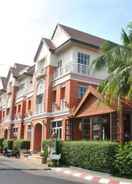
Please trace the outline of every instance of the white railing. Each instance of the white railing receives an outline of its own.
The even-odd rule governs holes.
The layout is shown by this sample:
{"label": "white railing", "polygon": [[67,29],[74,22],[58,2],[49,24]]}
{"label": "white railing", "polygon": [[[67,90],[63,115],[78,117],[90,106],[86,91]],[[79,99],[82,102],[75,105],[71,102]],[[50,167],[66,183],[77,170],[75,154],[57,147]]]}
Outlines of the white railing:
{"label": "white railing", "polygon": [[65,99],[62,99],[61,102],[60,108],[61,112],[67,111],[68,109],[68,107],[67,107]]}
{"label": "white railing", "polygon": [[45,68],[40,68],[36,70],[36,78],[40,77],[46,74],[46,72]]}
{"label": "white railing", "polygon": [[89,65],[87,65],[76,63],[72,63],[71,61],[71,64],[68,64],[60,68],[56,68],[55,72],[54,73],[53,79],[55,79],[59,78],[64,75],[68,73],[75,73],[85,75],[89,75],[90,68]]}
{"label": "white railing", "polygon": [[68,110],[68,108],[64,99],[62,99],[60,104],[60,108],[57,108],[57,105],[54,103],[52,103],[52,112],[64,112]]}
{"label": "white railing", "polygon": [[7,122],[11,120],[11,119],[10,115],[5,115],[5,117],[3,119],[4,122]]}

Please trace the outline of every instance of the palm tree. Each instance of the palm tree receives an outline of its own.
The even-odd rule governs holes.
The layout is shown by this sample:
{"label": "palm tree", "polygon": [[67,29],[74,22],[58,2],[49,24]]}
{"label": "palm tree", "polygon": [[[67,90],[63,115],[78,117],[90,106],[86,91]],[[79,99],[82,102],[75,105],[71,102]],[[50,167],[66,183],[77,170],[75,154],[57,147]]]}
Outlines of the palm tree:
{"label": "palm tree", "polygon": [[120,96],[121,98],[128,97],[130,100],[132,97],[132,21],[130,24],[129,22],[127,29],[127,33],[123,28],[121,36],[123,42],[122,46],[109,41],[105,41],[102,45],[101,47],[102,55],[93,62],[93,67],[94,65],[95,70],[102,70],[100,69],[105,68],[107,69],[109,74],[107,79],[101,83],[99,87],[99,91],[103,93],[106,97],[108,95],[110,100],[116,99]]}
{"label": "palm tree", "polygon": [[104,42],[101,47],[102,55],[93,62],[94,69],[96,70],[100,70],[104,68],[108,71],[108,75],[107,79],[102,82],[98,88],[99,91],[103,94],[104,98],[107,103],[112,104],[116,102],[118,109],[119,116],[119,120],[122,127],[123,126],[123,122],[122,113],[123,109],[122,108],[122,101],[129,100],[127,99],[132,99],[132,22],[130,22],[127,27],[127,30],[122,29],[121,39],[122,41],[122,45],[116,44],[112,42],[108,41]]}

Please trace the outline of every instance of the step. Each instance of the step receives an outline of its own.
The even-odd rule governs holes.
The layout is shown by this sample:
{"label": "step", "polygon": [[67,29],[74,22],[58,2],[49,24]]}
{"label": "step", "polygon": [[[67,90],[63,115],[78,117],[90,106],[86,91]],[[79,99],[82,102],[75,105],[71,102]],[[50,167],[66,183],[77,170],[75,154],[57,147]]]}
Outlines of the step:
{"label": "step", "polygon": [[42,156],[39,155],[41,154],[33,154],[29,156],[28,155],[28,159],[33,161],[37,163],[41,163],[42,161]]}

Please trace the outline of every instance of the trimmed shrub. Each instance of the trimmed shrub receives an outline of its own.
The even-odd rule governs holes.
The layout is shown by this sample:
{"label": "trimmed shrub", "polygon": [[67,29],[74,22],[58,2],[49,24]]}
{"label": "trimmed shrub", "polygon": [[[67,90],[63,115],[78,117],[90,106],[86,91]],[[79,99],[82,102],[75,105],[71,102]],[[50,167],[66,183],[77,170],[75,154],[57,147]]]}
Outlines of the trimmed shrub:
{"label": "trimmed shrub", "polygon": [[13,147],[18,150],[29,150],[30,148],[30,141],[21,139],[17,139],[19,140],[15,140],[14,143]]}
{"label": "trimmed shrub", "polygon": [[6,149],[4,148],[11,149],[12,151],[13,147],[13,142],[15,142],[11,139],[7,140],[4,140],[3,143],[3,148]]}
{"label": "trimmed shrub", "polygon": [[128,144],[120,145],[119,144],[117,151],[116,158],[114,162],[114,166],[113,173],[119,176],[123,176],[132,178],[132,143],[126,143]]}
{"label": "trimmed shrub", "polygon": [[0,150],[4,149],[3,148],[3,144],[4,138],[0,138]]}
{"label": "trimmed shrub", "polygon": [[113,142],[93,141],[67,141],[62,144],[61,153],[62,153],[61,162],[61,163],[68,166],[70,165],[72,166],[81,167],[83,168],[92,170],[106,172],[104,171],[111,172],[112,172],[113,168],[113,163],[115,159],[115,156],[118,144]]}
{"label": "trimmed shrub", "polygon": [[44,140],[42,144],[43,148],[43,153],[41,154],[46,160],[48,157],[48,153],[49,155],[48,151],[48,147],[52,147],[53,145],[53,141],[51,140]]}

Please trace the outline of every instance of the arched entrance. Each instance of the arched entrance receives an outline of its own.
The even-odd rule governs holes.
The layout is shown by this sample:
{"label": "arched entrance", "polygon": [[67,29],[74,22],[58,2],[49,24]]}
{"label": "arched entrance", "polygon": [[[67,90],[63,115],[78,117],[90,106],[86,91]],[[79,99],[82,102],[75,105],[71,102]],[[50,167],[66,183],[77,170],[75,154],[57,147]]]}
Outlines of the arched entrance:
{"label": "arched entrance", "polygon": [[4,132],[4,139],[7,139],[8,137],[8,129],[5,129]]}
{"label": "arched entrance", "polygon": [[36,152],[40,152],[41,150],[42,136],[42,125],[39,123],[38,122],[35,126],[34,131],[34,151]]}

